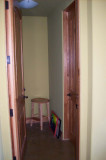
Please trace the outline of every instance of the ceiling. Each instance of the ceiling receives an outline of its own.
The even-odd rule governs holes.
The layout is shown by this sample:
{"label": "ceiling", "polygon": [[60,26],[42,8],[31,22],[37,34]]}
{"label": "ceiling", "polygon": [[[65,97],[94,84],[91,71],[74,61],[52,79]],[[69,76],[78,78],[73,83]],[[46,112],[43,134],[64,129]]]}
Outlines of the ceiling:
{"label": "ceiling", "polygon": [[[39,3],[39,5],[31,9],[21,9],[22,11],[22,15],[25,16],[48,16],[50,12],[51,12],[60,4],[65,1],[67,0],[37,0],[35,1]],[[15,0],[17,3],[23,0]]]}

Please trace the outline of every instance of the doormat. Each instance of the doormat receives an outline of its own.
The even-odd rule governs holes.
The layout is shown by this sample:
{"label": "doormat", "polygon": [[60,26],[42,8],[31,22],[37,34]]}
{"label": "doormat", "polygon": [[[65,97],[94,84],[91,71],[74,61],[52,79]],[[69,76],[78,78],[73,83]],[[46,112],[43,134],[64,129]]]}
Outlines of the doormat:
{"label": "doormat", "polygon": [[58,138],[62,137],[61,136],[61,121],[59,117],[53,112],[55,111],[51,111],[50,122],[50,127],[52,131],[54,136]]}

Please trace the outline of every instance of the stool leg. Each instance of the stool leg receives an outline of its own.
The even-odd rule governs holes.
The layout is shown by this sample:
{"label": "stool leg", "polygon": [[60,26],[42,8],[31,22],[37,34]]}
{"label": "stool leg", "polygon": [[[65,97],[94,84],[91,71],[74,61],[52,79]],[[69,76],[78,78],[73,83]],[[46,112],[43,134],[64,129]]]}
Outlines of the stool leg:
{"label": "stool leg", "polygon": [[38,116],[40,120],[40,104],[38,104]]}
{"label": "stool leg", "polygon": [[[34,116],[34,103],[32,101],[31,106],[31,118],[35,117]],[[33,119],[31,119],[31,123],[30,126],[34,125],[33,124]]]}
{"label": "stool leg", "polygon": [[50,113],[49,102],[47,104],[47,108],[48,120],[50,123]]}
{"label": "stool leg", "polygon": [[43,129],[43,121],[42,108],[42,104],[39,104],[40,112],[40,124],[41,132]]}

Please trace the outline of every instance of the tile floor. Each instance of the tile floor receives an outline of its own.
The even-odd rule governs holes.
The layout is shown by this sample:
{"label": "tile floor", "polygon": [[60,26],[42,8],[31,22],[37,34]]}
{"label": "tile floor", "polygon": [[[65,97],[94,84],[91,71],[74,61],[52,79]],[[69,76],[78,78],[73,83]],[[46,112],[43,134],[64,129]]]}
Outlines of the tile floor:
{"label": "tile floor", "polygon": [[27,144],[25,153],[24,160],[75,160],[74,155],[75,155],[74,148],[70,141],[63,141],[60,139],[56,139],[53,135],[47,123],[46,124],[45,122],[43,131],[40,131],[40,129],[39,124],[34,124],[31,128],[30,125],[27,125]]}

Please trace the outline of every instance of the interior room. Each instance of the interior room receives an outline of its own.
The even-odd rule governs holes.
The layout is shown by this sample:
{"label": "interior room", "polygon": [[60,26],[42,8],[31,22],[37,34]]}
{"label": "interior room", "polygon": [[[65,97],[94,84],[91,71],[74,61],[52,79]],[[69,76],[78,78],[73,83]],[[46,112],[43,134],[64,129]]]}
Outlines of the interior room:
{"label": "interior room", "polygon": [[[62,12],[70,3],[71,5],[72,0],[68,1],[63,0],[49,1],[45,1],[39,0],[39,5],[32,9],[22,9],[22,19],[23,41],[23,46],[24,68],[24,77],[25,93],[28,97],[28,99],[26,99],[26,117],[29,118],[31,117],[31,109],[30,107],[31,103],[31,99],[35,98],[36,97],[42,97],[49,98],[50,100],[50,107],[52,111],[53,109],[63,122],[63,89],[63,72],[62,65],[63,57],[62,53],[63,47],[62,41],[63,37],[62,28]],[[44,107],[44,114],[46,114],[46,110]],[[63,127],[63,123],[62,121],[62,125]]]}
{"label": "interior room", "polygon": [[[62,66],[63,60],[63,13],[64,9],[68,7],[73,1],[71,0],[55,0],[57,1],[51,0],[45,0],[47,1],[38,0],[38,5],[31,9],[29,8],[24,8],[20,5],[22,12],[22,27],[23,47],[24,75],[24,79],[25,95],[28,96],[25,100],[26,117],[27,139],[27,143],[25,155],[25,160],[33,160],[34,158],[39,159],[54,159],[54,157],[58,159],[64,159],[68,160],[70,158],[74,160],[75,158],[75,149],[73,144],[68,140],[64,140],[64,106],[63,97],[64,93],[63,86],[63,75],[64,75]],[[46,123],[43,124],[43,131],[40,131],[40,122],[36,123],[36,122],[30,127],[31,119],[31,99],[36,98],[46,98],[50,100],[50,115],[52,110],[61,120],[61,137],[56,140],[53,135],[50,129],[50,126]],[[38,108],[38,104],[34,103],[34,112],[35,114],[39,112]],[[43,115],[47,115],[47,109],[44,103],[42,107],[43,111]],[[51,149],[50,150],[49,154],[47,148]],[[35,150],[36,147],[36,152]]]}

